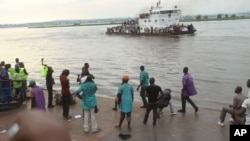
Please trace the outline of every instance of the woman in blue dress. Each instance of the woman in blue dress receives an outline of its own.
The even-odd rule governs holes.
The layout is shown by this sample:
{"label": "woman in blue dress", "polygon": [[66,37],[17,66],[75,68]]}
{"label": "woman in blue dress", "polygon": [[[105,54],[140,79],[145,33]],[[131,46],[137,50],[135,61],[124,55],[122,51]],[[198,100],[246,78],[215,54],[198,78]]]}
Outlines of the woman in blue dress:
{"label": "woman in blue dress", "polygon": [[119,101],[119,106],[121,113],[119,124],[116,126],[114,127],[119,128],[121,128],[122,123],[125,118],[125,116],[127,116],[128,128],[129,129],[131,129],[131,125],[130,127],[131,121],[131,114],[133,107],[133,96],[134,92],[133,88],[129,83],[128,85],[129,76],[127,75],[123,75],[122,80],[122,84],[118,89],[118,94],[117,94],[120,100]]}

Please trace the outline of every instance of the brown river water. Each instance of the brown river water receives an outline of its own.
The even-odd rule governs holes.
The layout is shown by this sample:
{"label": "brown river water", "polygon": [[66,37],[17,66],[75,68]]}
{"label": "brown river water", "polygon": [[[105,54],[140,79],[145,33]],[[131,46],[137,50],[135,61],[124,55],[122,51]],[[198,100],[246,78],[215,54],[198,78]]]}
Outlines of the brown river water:
{"label": "brown river water", "polygon": [[121,81],[121,74],[128,74],[130,77],[130,82],[134,86],[136,100],[140,100],[139,93],[136,89],[139,83],[139,69],[140,65],[144,65],[150,76],[156,78],[156,84],[160,85],[162,89],[171,88],[173,92],[173,100],[174,104],[180,105],[180,94],[182,74],[183,67],[187,66],[194,79],[198,94],[192,98],[197,104],[200,107],[218,110],[222,107],[231,103],[234,95],[234,88],[239,85],[243,87],[243,92],[246,96],[248,90],[245,83],[250,76],[250,27],[249,29],[250,20],[236,20],[232,21],[192,22],[197,31],[194,35],[188,35],[161,37],[156,37],[113,35],[105,35],[106,28],[112,26],[86,26],[74,27],[52,28],[6,28],[0,29],[0,60],[15,65],[15,58],[18,57],[20,61],[25,63],[25,67],[29,73],[29,79],[35,79],[41,86],[45,86],[45,80],[40,74],[41,62],[41,58],[44,58],[44,62],[53,67],[56,85],[54,87],[55,91],[60,89],[59,76],[63,69],[67,68],[71,72],[69,78],[72,91],[79,87],[75,77],[81,72],[81,68],[86,61],[90,64],[90,72],[96,77],[95,81],[98,87],[97,95],[113,98]]}

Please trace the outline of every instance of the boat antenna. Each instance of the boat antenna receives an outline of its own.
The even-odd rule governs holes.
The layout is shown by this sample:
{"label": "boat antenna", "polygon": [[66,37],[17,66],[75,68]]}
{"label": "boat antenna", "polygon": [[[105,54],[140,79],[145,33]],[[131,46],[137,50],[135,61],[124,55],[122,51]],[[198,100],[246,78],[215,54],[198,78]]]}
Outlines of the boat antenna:
{"label": "boat antenna", "polygon": [[157,2],[157,6],[155,7],[159,7],[161,2],[160,0]]}

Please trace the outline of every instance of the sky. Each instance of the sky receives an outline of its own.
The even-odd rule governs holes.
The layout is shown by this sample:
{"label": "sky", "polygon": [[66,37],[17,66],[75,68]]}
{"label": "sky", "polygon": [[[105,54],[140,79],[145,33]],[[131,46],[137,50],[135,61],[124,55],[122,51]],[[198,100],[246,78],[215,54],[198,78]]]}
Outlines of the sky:
{"label": "sky", "polygon": [[[0,0],[0,24],[13,24],[33,22],[39,22],[57,20],[99,19],[112,18],[117,18],[136,17],[139,13],[144,12],[148,12],[149,8],[156,5],[157,0]],[[250,11],[250,0],[161,0],[161,6],[174,7],[176,4],[182,11],[182,15],[195,15],[224,14],[232,14],[240,12]]]}

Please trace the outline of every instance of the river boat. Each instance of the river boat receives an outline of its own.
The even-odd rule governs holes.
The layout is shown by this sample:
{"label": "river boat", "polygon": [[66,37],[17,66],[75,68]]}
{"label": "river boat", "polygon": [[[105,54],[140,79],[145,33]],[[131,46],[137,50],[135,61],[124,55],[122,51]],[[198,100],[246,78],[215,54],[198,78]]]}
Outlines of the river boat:
{"label": "river boat", "polygon": [[196,30],[192,24],[187,25],[181,24],[180,23],[181,13],[181,9],[179,9],[176,5],[172,8],[164,8],[159,4],[161,4],[160,0],[159,2],[157,2],[156,6],[151,6],[151,7],[148,13],[142,13],[135,19],[124,22],[121,25],[113,27],[108,27],[106,33],[106,34],[125,35],[137,35],[156,36],[179,35],[186,34],[193,34],[197,31]]}

